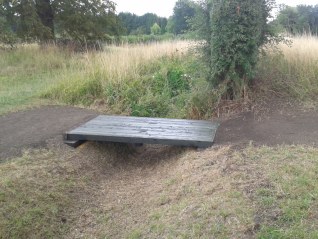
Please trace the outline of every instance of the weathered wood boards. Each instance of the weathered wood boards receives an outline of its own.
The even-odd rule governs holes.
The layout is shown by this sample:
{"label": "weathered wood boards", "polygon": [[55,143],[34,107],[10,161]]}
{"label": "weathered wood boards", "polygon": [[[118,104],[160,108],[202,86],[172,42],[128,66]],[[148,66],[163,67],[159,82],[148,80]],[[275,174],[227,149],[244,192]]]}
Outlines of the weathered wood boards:
{"label": "weathered wood boards", "polygon": [[219,124],[208,121],[173,119],[151,118],[136,117],[114,116],[103,116],[103,115],[95,118],[80,126],[68,132],[64,135],[65,143],[75,147],[85,141],[97,141],[116,142],[138,144],[159,144],[185,146],[190,146],[203,148],[212,146],[218,125]]}

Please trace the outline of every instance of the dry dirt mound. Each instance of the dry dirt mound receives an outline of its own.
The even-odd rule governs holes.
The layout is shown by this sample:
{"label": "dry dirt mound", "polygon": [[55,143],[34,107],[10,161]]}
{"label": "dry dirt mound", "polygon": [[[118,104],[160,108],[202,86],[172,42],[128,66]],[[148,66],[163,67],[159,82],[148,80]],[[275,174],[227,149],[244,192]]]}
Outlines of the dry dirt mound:
{"label": "dry dirt mound", "polygon": [[[229,144],[238,144],[246,142],[253,141],[257,144],[265,144],[269,145],[284,144],[295,144],[318,145],[318,112],[305,112],[293,109],[293,110],[274,111],[261,119],[256,119],[253,113],[245,113],[236,118],[223,121],[218,131],[216,139],[216,144],[220,145]],[[94,117],[98,114],[93,111],[78,108],[61,106],[48,106],[39,108],[10,114],[0,117],[0,159],[4,159],[19,154],[23,148],[36,147],[42,147],[46,146],[47,140],[58,137],[62,138],[62,133],[73,127]]]}

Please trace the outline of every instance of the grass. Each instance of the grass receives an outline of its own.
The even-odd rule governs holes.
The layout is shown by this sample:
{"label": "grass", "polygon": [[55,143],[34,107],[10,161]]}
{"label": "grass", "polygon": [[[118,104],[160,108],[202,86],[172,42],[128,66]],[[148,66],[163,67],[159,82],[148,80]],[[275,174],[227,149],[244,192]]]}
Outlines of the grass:
{"label": "grass", "polygon": [[182,41],[165,42],[148,44],[107,46],[103,52],[73,53],[59,49],[53,46],[41,47],[34,45],[21,46],[11,51],[2,51],[0,62],[2,66],[0,73],[1,86],[0,90],[1,114],[34,104],[53,103],[74,105],[97,108],[102,111],[120,114],[127,114],[139,116],[183,117],[189,117],[194,114],[189,110],[192,106],[196,107],[196,101],[191,99],[202,93],[201,89],[206,89],[206,83],[197,71],[200,66],[187,52],[190,42]]}
{"label": "grass", "polygon": [[51,150],[26,151],[22,157],[13,159],[0,165],[0,238],[37,238],[76,237],[80,234],[85,237],[104,238],[279,238],[316,238],[318,234],[318,206],[317,202],[318,192],[317,180],[318,164],[318,149],[307,146],[249,147],[241,150],[235,150],[228,147],[215,148],[200,152],[189,150],[181,152],[170,152],[172,159],[158,164],[154,163],[153,156],[170,153],[164,150],[156,152],[151,149],[136,156],[131,150],[104,145],[100,147],[89,143],[77,153]]}
{"label": "grass", "polygon": [[[11,51],[2,51],[0,58],[1,67],[0,72],[0,114],[15,110],[32,105],[52,103],[73,105],[93,108],[107,113],[140,116],[183,118],[194,118],[199,119],[208,118],[214,113],[222,93],[221,89],[211,89],[203,78],[205,70],[194,54],[188,53],[189,46],[193,43],[186,41],[171,41],[147,44],[108,46],[101,52],[73,53],[59,49],[53,46],[41,47],[34,45],[25,45]],[[318,82],[317,56],[318,42],[317,37],[309,36],[301,36],[293,39],[291,47],[282,44],[278,46],[279,51],[271,49],[268,50],[268,54],[262,58],[258,66],[258,74],[257,79],[262,88],[273,91],[280,96],[291,97],[305,103],[317,104]]]}
{"label": "grass", "polygon": [[[318,187],[317,183],[318,163],[318,149],[307,146],[249,147],[239,150],[229,147],[219,147],[200,152],[192,150],[162,149],[150,148],[143,152],[103,145],[87,144],[77,152],[54,148],[48,150],[26,151],[22,157],[14,158],[0,165],[0,238],[75,238],[81,236],[99,238],[293,238],[318,238]],[[219,90],[211,91],[200,74],[204,70],[195,57],[187,52],[187,42],[164,42],[155,44],[126,46],[109,46],[104,52],[74,53],[59,50],[55,47],[41,48],[35,45],[22,46],[15,50],[0,52],[0,114],[45,101],[96,108],[100,111],[141,116],[209,118],[220,96]],[[261,59],[258,73],[264,87],[287,97],[292,97],[303,102],[317,102],[317,39],[313,37],[294,38],[292,48],[283,45],[279,46],[280,53],[273,52]]]}
{"label": "grass", "polygon": [[40,102],[39,97],[40,93],[55,82],[59,81],[60,75],[64,72],[69,70],[71,64],[74,69],[77,62],[73,60],[72,56],[53,47],[48,47],[43,49],[36,45],[26,45],[14,50],[1,50],[0,59],[0,114],[18,109],[28,105],[37,104]]}
{"label": "grass", "polygon": [[266,147],[258,148],[249,148],[243,153],[260,164],[267,178],[268,184],[258,188],[256,192],[255,199],[259,205],[259,210],[261,220],[260,229],[258,233],[258,238],[318,238],[317,218],[318,206],[317,202],[318,190],[317,180],[318,160],[318,152],[317,148],[304,147],[300,146],[282,146],[274,149]]}
{"label": "grass", "polygon": [[21,158],[15,159],[8,163],[1,164],[0,169],[1,174],[0,183],[0,238],[49,238],[61,236],[67,229],[65,222],[68,210],[71,206],[72,201],[67,191],[73,187],[74,183],[71,177],[67,178],[66,174],[60,175],[54,175],[52,166],[58,167],[59,161],[52,152],[40,151],[32,154],[27,153]]}
{"label": "grass", "polygon": [[[141,45],[114,47],[109,47],[105,52],[89,54],[85,54],[86,63],[84,72],[79,76],[66,80],[52,87],[41,96],[68,104],[76,105],[93,106],[97,104],[98,109],[117,114],[123,114],[137,116],[167,117],[178,118],[193,117],[194,114],[189,110],[196,106],[194,98],[201,89],[207,89],[207,84],[201,76],[196,77],[198,68],[194,66],[196,59],[187,53],[189,42],[167,42],[163,43],[156,43],[148,45]],[[204,82],[204,87],[199,87],[199,82]]]}
{"label": "grass", "polygon": [[92,192],[88,193],[87,190],[94,187],[91,182],[95,180],[91,174],[84,170],[93,169],[86,162],[78,163],[76,158],[76,154],[61,154],[60,152],[44,149],[42,150],[28,150],[24,152],[22,156],[0,164],[0,238],[62,238],[70,229],[70,225],[77,219],[78,213],[86,202],[87,195],[92,195]]}
{"label": "grass", "polygon": [[301,36],[290,39],[291,45],[282,44],[277,47],[279,48],[269,49],[269,54],[261,59],[258,70],[259,74],[258,76],[261,80],[263,86],[267,86],[277,94],[281,96],[290,97],[294,98],[301,102],[310,103],[317,103],[318,85],[318,38],[315,36]]}

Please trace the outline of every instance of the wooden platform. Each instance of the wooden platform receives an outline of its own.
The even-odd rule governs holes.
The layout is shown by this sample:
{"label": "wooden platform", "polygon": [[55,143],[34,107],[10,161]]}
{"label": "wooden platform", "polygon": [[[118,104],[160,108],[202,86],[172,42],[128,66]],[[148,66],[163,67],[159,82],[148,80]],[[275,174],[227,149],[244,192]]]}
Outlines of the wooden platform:
{"label": "wooden platform", "polygon": [[188,146],[204,148],[212,146],[218,125],[220,124],[209,121],[188,120],[153,118],[115,116],[99,116],[68,132],[64,136],[64,140],[66,144],[75,147],[86,141],[99,141],[114,142],[138,144],[160,144],[169,145]]}

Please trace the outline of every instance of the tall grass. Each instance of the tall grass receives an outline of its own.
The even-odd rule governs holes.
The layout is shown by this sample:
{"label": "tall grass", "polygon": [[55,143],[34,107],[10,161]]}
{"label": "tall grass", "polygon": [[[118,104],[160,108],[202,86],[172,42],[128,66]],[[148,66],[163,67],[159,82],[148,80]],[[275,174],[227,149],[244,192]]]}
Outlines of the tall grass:
{"label": "tall grass", "polygon": [[39,102],[38,95],[50,85],[57,81],[61,72],[69,71],[70,67],[79,69],[77,62],[72,56],[71,54],[62,51],[53,46],[42,48],[37,45],[32,44],[20,46],[13,50],[0,50],[0,114],[20,108],[26,105],[28,105]]}
{"label": "tall grass", "polygon": [[317,102],[318,88],[318,38],[315,36],[305,35],[291,38],[291,45],[281,44],[276,48],[269,49],[267,55],[261,58],[259,65],[259,76],[262,80],[262,84],[267,85],[278,94],[283,96],[292,97],[304,102]]}
{"label": "tall grass", "polygon": [[[134,81],[142,80],[145,76],[145,71],[154,73],[158,71],[158,61],[163,58],[170,59],[174,58],[178,59],[186,53],[189,42],[183,41],[171,41],[158,43],[131,45],[124,44],[119,46],[107,46],[103,52],[72,53],[66,50],[62,50],[55,46],[51,46],[41,47],[35,44],[19,46],[16,50],[0,50],[0,114],[34,104],[43,103],[41,99],[45,98],[56,102],[77,105],[90,105],[97,99],[108,101],[109,96],[103,93],[119,88],[125,89]],[[165,63],[169,66],[168,59]],[[137,92],[141,89],[135,89]],[[121,97],[125,97],[123,93]]]}
{"label": "tall grass", "polygon": [[[198,82],[206,81],[202,78],[198,77],[198,73],[200,65],[196,63],[196,59],[187,53],[191,42],[183,41],[172,41],[148,44],[109,46],[102,52],[89,52],[81,56],[82,69],[71,76],[70,71],[67,71],[62,80],[48,89],[42,96],[51,99],[68,104],[89,106],[93,105],[97,106],[99,110],[105,110],[112,113],[139,116],[166,117],[176,117],[180,118],[187,117],[197,117],[199,112],[190,110],[194,107],[192,103],[193,96],[198,94],[200,90],[197,90]],[[206,82],[203,88],[206,88]]]}
{"label": "tall grass", "polygon": [[[0,114],[34,104],[40,104],[47,101],[60,104],[80,105],[86,107],[93,107],[109,113],[142,116],[175,117],[182,118],[205,118],[210,117],[222,94],[221,90],[211,90],[204,78],[205,68],[195,54],[189,54],[189,47],[193,43],[188,41],[167,41],[158,43],[127,45],[110,45],[105,47],[104,51],[98,52],[75,53],[52,46],[41,47],[37,45],[25,45],[10,51],[0,50]],[[317,103],[318,85],[318,38],[313,36],[301,36],[293,39],[290,46],[282,44],[275,48],[267,49],[268,53],[259,60],[257,80],[265,90],[270,90],[287,97],[292,97],[300,101]]]}
{"label": "tall grass", "polygon": [[126,44],[119,46],[108,46],[105,51],[100,53],[89,53],[85,54],[85,60],[87,73],[99,74],[103,75],[103,80],[119,82],[123,80],[140,78],[140,68],[164,56],[180,56],[187,52],[190,43],[185,41],[171,41],[167,42],[147,44],[130,45]]}

